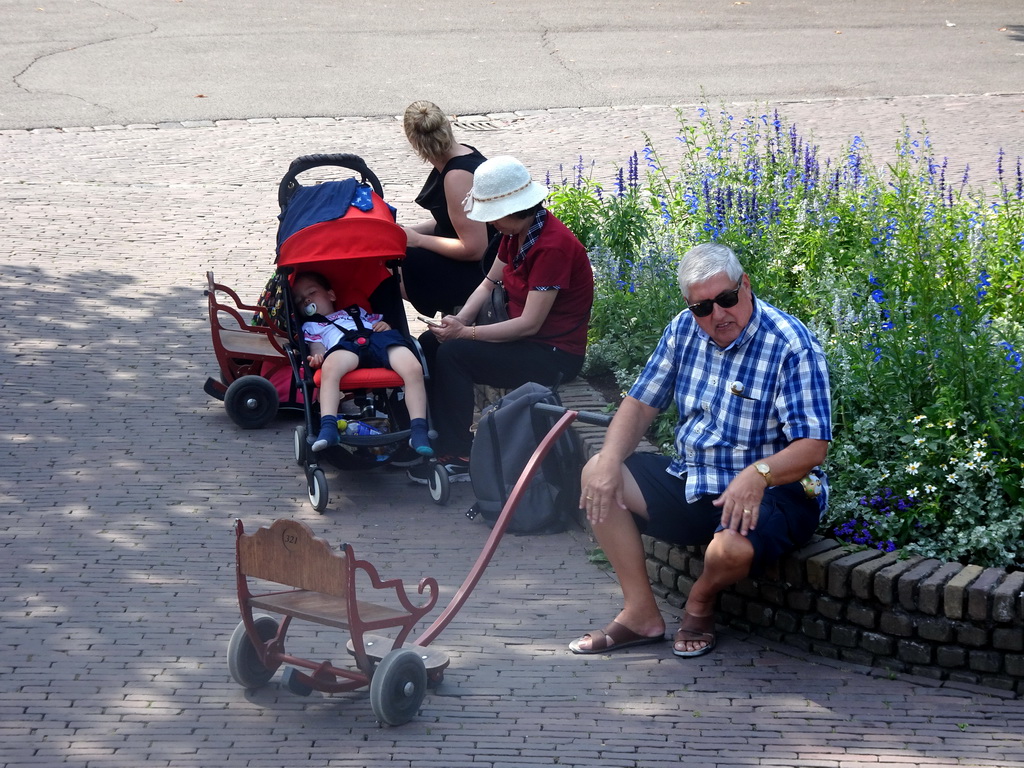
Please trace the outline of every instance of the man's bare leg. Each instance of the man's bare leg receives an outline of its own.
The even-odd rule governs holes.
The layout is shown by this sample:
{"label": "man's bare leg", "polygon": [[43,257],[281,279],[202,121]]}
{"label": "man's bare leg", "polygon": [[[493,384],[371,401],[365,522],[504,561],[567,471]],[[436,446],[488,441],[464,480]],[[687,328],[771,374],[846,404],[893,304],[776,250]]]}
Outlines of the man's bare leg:
{"label": "man's bare leg", "polygon": [[[691,589],[687,598],[685,611],[696,618],[710,617],[714,614],[717,596],[721,591],[746,577],[749,573],[753,561],[754,551],[749,539],[733,530],[723,530],[715,534],[705,553],[703,571]],[[704,640],[685,640],[676,642],[675,650],[689,652],[700,651],[710,643]]]}
{"label": "man's bare leg", "polygon": [[[642,516],[646,516],[646,505],[636,482],[630,473],[623,466],[624,496],[628,509],[612,507],[603,522],[591,525],[597,540],[618,578],[623,595],[623,607],[614,620],[636,634],[648,637],[663,635],[665,631],[665,622],[656,602],[647,574],[645,554],[639,532],[631,514],[631,510]],[[582,486],[587,486],[588,473],[597,457],[593,457],[583,470]],[[584,638],[579,641],[580,648],[585,650],[591,647],[590,638]]]}

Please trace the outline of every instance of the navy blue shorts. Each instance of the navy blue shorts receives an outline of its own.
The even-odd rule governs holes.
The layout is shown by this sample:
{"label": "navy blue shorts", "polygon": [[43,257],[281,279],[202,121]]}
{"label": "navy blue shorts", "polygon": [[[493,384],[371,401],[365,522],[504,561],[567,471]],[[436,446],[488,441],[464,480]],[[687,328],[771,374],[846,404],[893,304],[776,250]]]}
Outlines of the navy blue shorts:
{"label": "navy blue shorts", "polygon": [[[686,501],[685,480],[666,472],[671,462],[669,457],[651,453],[635,453],[626,459],[625,465],[636,481],[646,502],[649,520],[634,516],[641,533],[681,546],[706,545],[720,528],[722,511],[711,503],[716,496],[705,496],[692,503]],[[806,543],[814,535],[819,523],[820,513],[817,501],[808,498],[799,482],[767,488],[761,503],[757,527],[747,535],[754,549],[754,559],[751,570],[752,574],[758,574],[783,555]]]}
{"label": "navy blue shorts", "polygon": [[369,343],[361,346],[353,342],[343,340],[330,349],[326,354],[328,355],[337,350],[341,349],[352,352],[358,356],[358,367],[381,368],[391,369],[388,359],[387,349],[394,346],[402,346],[412,350],[410,342],[398,331],[391,329],[383,332],[367,332]]}

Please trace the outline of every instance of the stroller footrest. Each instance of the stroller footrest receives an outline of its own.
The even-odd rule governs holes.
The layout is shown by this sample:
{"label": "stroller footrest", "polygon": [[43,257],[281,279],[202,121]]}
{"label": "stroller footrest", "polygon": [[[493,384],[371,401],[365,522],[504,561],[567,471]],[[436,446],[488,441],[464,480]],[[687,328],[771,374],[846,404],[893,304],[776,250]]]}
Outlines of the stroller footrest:
{"label": "stroller footrest", "polygon": [[344,434],[340,435],[340,444],[355,447],[375,447],[388,446],[397,443],[405,443],[409,438],[411,434],[411,430],[402,430],[394,432],[385,432],[375,435],[352,435]]}

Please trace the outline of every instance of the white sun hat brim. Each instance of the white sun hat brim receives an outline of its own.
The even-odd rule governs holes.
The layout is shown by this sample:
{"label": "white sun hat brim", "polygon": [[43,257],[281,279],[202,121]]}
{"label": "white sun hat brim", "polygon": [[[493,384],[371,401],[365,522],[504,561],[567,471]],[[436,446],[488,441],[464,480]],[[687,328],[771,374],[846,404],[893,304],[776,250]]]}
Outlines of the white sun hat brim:
{"label": "white sun hat brim", "polygon": [[464,207],[469,219],[482,222],[492,222],[517,212],[531,208],[544,200],[549,194],[548,188],[533,181],[527,169],[516,159],[508,156],[499,156],[485,161],[474,172],[474,184],[464,202]]}

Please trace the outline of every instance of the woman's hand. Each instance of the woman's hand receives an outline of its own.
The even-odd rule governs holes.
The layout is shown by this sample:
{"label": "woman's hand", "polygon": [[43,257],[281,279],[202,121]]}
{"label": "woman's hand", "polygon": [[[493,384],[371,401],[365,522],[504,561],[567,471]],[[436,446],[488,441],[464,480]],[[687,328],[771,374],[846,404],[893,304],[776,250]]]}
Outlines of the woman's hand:
{"label": "woman's hand", "polygon": [[412,227],[402,227],[407,236],[407,247],[423,247],[424,235]]}
{"label": "woman's hand", "polygon": [[435,326],[429,326],[431,331],[439,341],[442,343],[448,340],[468,337],[470,333],[470,327],[465,324],[458,316],[452,315],[445,315],[441,321],[441,325]]}

